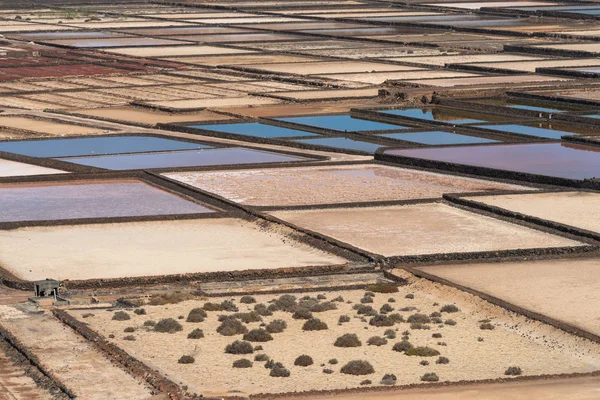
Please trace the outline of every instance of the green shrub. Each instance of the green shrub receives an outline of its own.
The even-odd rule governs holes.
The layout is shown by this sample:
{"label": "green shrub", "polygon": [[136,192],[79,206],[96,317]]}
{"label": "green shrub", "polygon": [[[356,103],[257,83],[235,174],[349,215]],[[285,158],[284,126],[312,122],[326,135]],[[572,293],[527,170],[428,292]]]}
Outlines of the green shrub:
{"label": "green shrub", "polygon": [[195,308],[190,311],[186,320],[186,322],[195,323],[203,322],[204,320],[207,316],[207,314],[205,310],[201,308]]}
{"label": "green shrub", "polygon": [[413,347],[405,351],[405,354],[408,356],[431,357],[440,355],[439,351],[438,351],[429,347]]}
{"label": "green shrub", "polygon": [[265,328],[267,332],[272,333],[280,333],[284,331],[287,327],[287,323],[284,320],[278,319],[272,321],[267,324]]}
{"label": "green shrub", "polygon": [[348,333],[338,337],[334,343],[334,346],[339,347],[360,347],[362,344],[357,335],[355,334],[350,334]]}
{"label": "green shrub", "polygon": [[352,375],[366,375],[374,373],[375,371],[372,365],[368,361],[360,360],[353,360],[344,365],[341,370],[342,373]]}
{"label": "green shrub", "polygon": [[251,368],[253,364],[250,360],[246,359],[240,359],[233,362],[233,368]]}
{"label": "green shrub", "polygon": [[179,322],[172,318],[168,318],[162,319],[154,326],[154,331],[164,333],[174,333],[183,330],[183,326]]}
{"label": "green shrub", "polygon": [[302,328],[305,331],[312,331],[327,330],[328,328],[327,324],[319,319],[315,318],[314,318],[307,320],[304,324]]}
{"label": "green shrub", "polygon": [[266,330],[258,328],[260,329],[254,329],[250,331],[243,336],[243,339],[252,342],[265,342],[273,340],[273,338],[270,333],[269,334]]}
{"label": "green shrub", "polygon": [[193,356],[188,355],[184,355],[179,358],[178,363],[183,364],[191,364],[195,362],[195,360]]}
{"label": "green shrub", "polygon": [[313,361],[312,357],[311,357],[307,355],[302,355],[298,357],[297,357],[293,365],[305,367],[308,366],[313,365],[314,362]]}
{"label": "green shrub", "polygon": [[129,314],[123,311],[119,311],[115,312],[111,320],[120,321],[130,320],[131,318]]}
{"label": "green shrub", "polygon": [[197,339],[204,338],[203,330],[201,329],[196,328],[189,333],[187,337],[189,339]]}
{"label": "green shrub", "polygon": [[248,342],[236,340],[236,341],[232,343],[227,345],[225,349],[225,353],[232,354],[252,354],[254,351],[252,344]]}

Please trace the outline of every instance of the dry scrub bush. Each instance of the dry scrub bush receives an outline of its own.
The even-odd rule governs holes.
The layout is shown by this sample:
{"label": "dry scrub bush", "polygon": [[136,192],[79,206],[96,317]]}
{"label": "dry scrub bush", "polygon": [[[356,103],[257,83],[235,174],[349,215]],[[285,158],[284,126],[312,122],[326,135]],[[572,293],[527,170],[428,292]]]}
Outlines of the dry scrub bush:
{"label": "dry scrub bush", "polygon": [[368,361],[360,360],[353,360],[344,365],[341,370],[342,373],[352,375],[366,375],[374,373],[375,371],[372,365]]}
{"label": "dry scrub bush", "polygon": [[435,382],[439,381],[439,377],[434,373],[425,373],[420,379],[425,382]]}
{"label": "dry scrub bush", "polygon": [[480,329],[485,330],[491,330],[495,329],[494,325],[490,323],[484,323],[480,325]]}
{"label": "dry scrub bush", "polygon": [[329,311],[337,309],[337,305],[335,303],[329,302],[323,302],[325,303],[321,303],[313,305],[310,309],[311,312],[317,313]]}
{"label": "dry scrub bush", "polygon": [[419,323],[424,324],[429,323],[431,322],[430,318],[427,315],[423,314],[417,313],[409,316],[407,320],[408,323]]}
{"label": "dry scrub bush", "polygon": [[410,356],[429,357],[438,356],[440,353],[436,350],[426,346],[424,347],[413,347],[405,351],[405,355]]}
{"label": "dry scrub bush", "polygon": [[269,356],[266,354],[257,354],[254,358],[255,361],[261,362],[265,362],[269,360]]}
{"label": "dry scrub bush", "polygon": [[204,338],[203,330],[201,329],[196,328],[188,334],[187,338],[190,339],[197,339]]}
{"label": "dry scrub bush", "polygon": [[382,379],[380,383],[384,385],[395,385],[397,380],[397,377],[393,374],[385,374]]}
{"label": "dry scrub bush", "polygon": [[341,315],[338,320],[338,324],[341,324],[345,323],[350,322],[351,318],[347,315]]}
{"label": "dry scrub bush", "polygon": [[318,294],[317,297],[317,299],[321,300],[325,300],[327,298],[325,294]]}
{"label": "dry scrub bush", "polygon": [[429,330],[431,326],[420,323],[412,323],[410,326],[411,329],[416,330]]}
{"label": "dry scrub bush", "polygon": [[454,326],[456,325],[456,321],[455,321],[451,319],[448,319],[444,321],[444,323],[445,325]]}
{"label": "dry scrub bush", "polygon": [[362,315],[371,316],[377,315],[377,314],[376,310],[372,307],[367,305],[357,304],[352,309],[356,310],[358,315]]}
{"label": "dry scrub bush", "polygon": [[236,319],[231,318],[223,321],[217,329],[217,332],[224,336],[232,336],[240,334],[244,334],[248,332],[248,329],[240,321]]}
{"label": "dry scrub bush", "polygon": [[279,310],[287,312],[294,312],[297,306],[296,297],[292,295],[287,294],[281,296],[276,300],[273,301],[279,309]]}
{"label": "dry scrub bush", "polygon": [[247,304],[251,304],[256,303],[256,299],[254,297],[250,296],[244,296],[239,299],[240,303]]}
{"label": "dry scrub bush", "polygon": [[203,322],[204,320],[207,316],[207,314],[205,310],[201,308],[195,308],[190,311],[186,320],[186,322],[195,323]]}
{"label": "dry scrub bush", "polygon": [[382,305],[379,311],[380,313],[385,314],[392,312],[394,309],[392,306],[387,303],[383,305]]}
{"label": "dry scrub bush", "polygon": [[290,375],[290,371],[284,367],[276,364],[271,370],[270,375],[272,377],[289,377]]}
{"label": "dry scrub bush", "polygon": [[238,319],[245,323],[260,322],[262,321],[262,317],[257,312],[253,311],[249,312],[243,313],[238,312],[231,315],[232,318]]}
{"label": "dry scrub bush", "polygon": [[233,301],[229,300],[223,300],[220,305],[222,310],[225,311],[234,312],[238,312],[239,310],[238,308]]}
{"label": "dry scrub bush", "polygon": [[183,326],[179,322],[172,318],[168,318],[162,319],[154,326],[154,331],[164,333],[174,333],[183,330]]}
{"label": "dry scrub bush", "polygon": [[286,321],[280,319],[276,319],[268,323],[265,328],[267,332],[272,333],[280,333],[284,331],[287,327],[287,325]]}
{"label": "dry scrub bush", "polygon": [[148,320],[144,322],[143,325],[147,327],[152,327],[156,325],[156,322],[152,320]]}
{"label": "dry scrub bush", "polygon": [[267,342],[273,340],[273,338],[270,333],[269,334],[266,330],[258,328],[260,329],[254,329],[250,331],[243,336],[243,339],[252,342]]}
{"label": "dry scrub bush", "polygon": [[241,359],[234,361],[232,367],[235,368],[251,368],[253,364],[250,360],[246,359]]}
{"label": "dry scrub bush", "polygon": [[406,294],[405,297],[407,299],[414,299],[414,294]]}
{"label": "dry scrub bush", "polygon": [[301,330],[308,331],[312,331],[327,330],[328,328],[327,324],[319,319],[318,318],[314,318],[307,320],[304,324]]}
{"label": "dry scrub bush", "polygon": [[400,352],[405,352],[413,348],[413,346],[410,342],[406,341],[401,341],[396,343],[395,343],[393,347],[392,348],[393,351]]}
{"label": "dry scrub bush", "polygon": [[305,308],[299,308],[293,313],[292,318],[295,319],[303,319],[308,320],[312,318],[313,318],[312,312],[309,310]]}
{"label": "dry scrub bush", "polygon": [[227,345],[225,349],[225,353],[232,354],[252,354],[254,351],[253,347],[250,342],[236,340],[236,341],[232,343]]}
{"label": "dry scrub bush", "polygon": [[377,336],[373,336],[367,340],[367,344],[369,345],[378,346],[386,345],[388,343],[386,338],[381,337]]}
{"label": "dry scrub bush", "polygon": [[335,372],[332,369],[326,368],[321,371],[326,374],[332,374]]}
{"label": "dry scrub bush", "polygon": [[517,376],[522,374],[522,371],[520,367],[515,366],[511,366],[505,371],[505,375],[510,376]]}
{"label": "dry scrub bush", "polygon": [[360,385],[371,385],[372,383],[372,381],[367,379],[368,380],[364,380],[360,382]]}
{"label": "dry scrub bush", "polygon": [[369,325],[379,327],[385,327],[383,326],[389,327],[394,325],[395,324],[394,320],[386,315],[381,314],[377,314],[369,320]]}
{"label": "dry scrub bush", "polygon": [[329,364],[334,365],[338,364],[338,360],[336,359],[330,359],[328,362]]}
{"label": "dry scrub bush", "polygon": [[135,332],[135,328],[133,327],[128,327],[124,329],[125,334],[126,333],[130,333]]}
{"label": "dry scrub bush", "polygon": [[442,338],[442,334],[440,333],[433,333],[432,336],[432,338]]}
{"label": "dry scrub bush", "polygon": [[260,315],[263,316],[272,316],[273,314],[273,312],[269,310],[267,306],[263,304],[256,304],[254,307],[254,311]]}
{"label": "dry scrub bush", "polygon": [[195,360],[193,356],[188,355],[184,355],[179,358],[178,363],[183,364],[191,364],[195,362]]}
{"label": "dry scrub bush", "polygon": [[449,364],[450,360],[448,358],[444,357],[440,357],[436,360],[436,364]]}
{"label": "dry scrub bush", "polygon": [[129,314],[123,311],[118,311],[113,315],[112,320],[119,321],[121,321],[130,320],[131,318]]}
{"label": "dry scrub bush", "polygon": [[311,357],[307,355],[302,355],[298,357],[297,357],[294,363],[294,365],[304,367],[312,365],[314,364],[312,357]]}
{"label": "dry scrub bush", "polygon": [[146,315],[146,310],[143,308],[138,308],[134,310],[134,313],[137,315]]}
{"label": "dry scrub bush", "polygon": [[206,302],[203,306],[202,308],[206,311],[223,311],[223,309],[220,304],[211,302]]}
{"label": "dry scrub bush", "polygon": [[134,341],[137,339],[132,335],[128,335],[123,338],[123,339],[129,341]]}
{"label": "dry scrub bush", "polygon": [[392,339],[396,338],[396,332],[392,329],[388,329],[384,332],[384,336],[388,339]]}
{"label": "dry scrub bush", "polygon": [[442,312],[448,313],[452,313],[459,312],[460,310],[456,305],[450,304],[446,304],[448,305],[444,305],[440,310]]}
{"label": "dry scrub bush", "polygon": [[339,347],[360,347],[362,344],[357,335],[348,333],[337,338],[335,342],[334,341],[334,346]]}

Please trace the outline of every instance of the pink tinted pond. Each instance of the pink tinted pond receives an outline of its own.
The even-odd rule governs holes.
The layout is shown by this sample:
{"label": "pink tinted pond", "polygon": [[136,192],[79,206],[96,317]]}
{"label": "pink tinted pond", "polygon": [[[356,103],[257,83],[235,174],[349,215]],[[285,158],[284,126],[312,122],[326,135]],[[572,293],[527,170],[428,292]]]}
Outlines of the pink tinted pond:
{"label": "pink tinted pond", "polygon": [[96,181],[92,183],[85,182],[55,183],[11,184],[0,185],[0,222],[30,221],[45,220],[62,220],[86,218],[99,218],[208,213],[213,211],[205,207],[142,182],[133,180],[123,180],[119,181]]}
{"label": "pink tinted pond", "polygon": [[580,179],[600,177],[600,148],[559,143],[539,144],[472,146],[430,149],[386,150],[385,154],[474,166],[571,179]]}

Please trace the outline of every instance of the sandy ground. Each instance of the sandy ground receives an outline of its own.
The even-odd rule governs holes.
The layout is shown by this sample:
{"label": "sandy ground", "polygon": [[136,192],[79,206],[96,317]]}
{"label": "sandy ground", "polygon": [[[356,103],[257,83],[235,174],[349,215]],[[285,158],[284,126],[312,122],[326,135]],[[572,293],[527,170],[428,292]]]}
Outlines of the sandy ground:
{"label": "sandy ground", "polygon": [[466,211],[438,203],[416,205],[343,209],[345,208],[302,211],[278,211],[270,214],[299,226],[312,230],[369,251],[387,256],[490,251],[514,249],[577,246],[582,243]]}
{"label": "sandy ground", "polygon": [[389,60],[429,65],[443,66],[447,64],[456,63],[494,62],[524,60],[540,60],[543,58],[532,56],[505,54],[472,54],[468,55],[441,56],[433,57],[400,57],[388,58]]}
{"label": "sandy ground", "polygon": [[600,44],[596,43],[574,43],[572,44],[560,44],[542,45],[538,46],[539,48],[556,49],[560,49],[568,51],[586,51],[594,53],[600,52]]}
{"label": "sandy ground", "polygon": [[598,304],[600,304],[600,294],[597,289],[600,285],[600,259],[572,259],[570,260],[550,260],[526,262],[473,264],[421,267],[421,270],[502,299],[508,302],[568,323],[593,333],[600,335],[600,318],[598,314]]}
{"label": "sandy ground", "polygon": [[[411,80],[409,82],[439,87],[452,87],[459,86],[482,85],[499,85],[515,83],[538,82],[568,81],[573,79],[562,77],[557,77],[538,75],[523,75],[519,76],[485,76],[468,78],[434,79]],[[493,66],[497,66],[501,64],[496,64]]]}
{"label": "sandy ground", "polygon": [[194,113],[184,114],[173,114],[147,109],[143,109],[131,107],[111,107],[108,108],[73,110],[74,113],[78,113],[94,117],[107,118],[114,120],[124,121],[134,123],[140,123],[153,125],[159,123],[167,123],[191,121],[212,121],[219,120],[223,121],[233,119],[231,117],[206,111],[202,111]]}
{"label": "sandy ground", "polygon": [[318,60],[315,58],[275,54],[250,54],[248,55],[223,56],[209,57],[190,57],[166,59],[166,60],[193,64],[214,66],[223,65],[233,65],[259,63],[288,63],[292,62],[296,63],[301,62],[303,63]]}
{"label": "sandy ground", "polygon": [[[81,279],[181,274],[187,273],[297,267],[320,265],[343,264],[345,260],[300,243],[290,240],[289,231],[279,228],[264,229],[255,224],[232,218],[212,219],[67,226],[24,228],[0,232],[0,265],[23,279],[34,280],[47,278],[76,280]],[[24,243],[27,243],[28,252],[22,252]]]}
{"label": "sandy ground", "polygon": [[[148,315],[137,316],[130,312],[132,321],[111,321],[112,313],[97,312],[94,317],[85,318],[85,322],[105,336],[114,333],[116,343],[127,351],[176,381],[181,381],[196,393],[221,394],[231,390],[239,390],[245,393],[302,391],[316,389],[336,389],[356,387],[367,377],[376,385],[384,374],[393,373],[398,377],[397,385],[416,383],[425,372],[436,372],[442,381],[471,380],[502,377],[507,367],[513,365],[520,366],[526,375],[549,373],[587,372],[600,368],[600,346],[514,314],[459,291],[414,278],[410,278],[416,283],[402,288],[395,294],[376,294],[372,306],[378,310],[391,296],[395,299],[394,308],[413,306],[420,312],[428,314],[439,309],[442,304],[455,303],[462,311],[443,315],[443,319],[453,318],[458,325],[433,325],[430,330],[410,330],[409,340],[413,345],[434,347],[451,361],[445,365],[435,364],[436,357],[429,357],[430,366],[420,366],[421,357],[411,357],[391,350],[392,345],[400,340],[401,332],[410,328],[408,323],[397,323],[398,337],[379,347],[366,345],[367,339],[375,335],[382,336],[387,327],[374,327],[356,318],[340,326],[336,323],[340,315],[357,315],[352,309],[353,304],[339,303],[337,310],[318,313],[318,317],[328,324],[329,330],[307,332],[301,330],[304,320],[293,320],[287,312],[277,312],[264,320],[283,319],[289,324],[285,332],[273,334],[274,340],[260,344],[268,356],[284,364],[291,372],[290,378],[272,378],[260,362],[255,362],[251,369],[231,369],[232,362],[241,358],[253,359],[253,355],[246,356],[225,354],[224,347],[242,336],[225,337],[216,332],[218,312],[211,312],[203,323],[190,323],[180,320],[184,328],[182,332],[166,334],[146,330],[142,326],[144,321],[186,315],[192,308],[201,306],[203,301],[189,301],[173,305],[145,307]],[[374,365],[375,373],[365,376],[352,376],[339,373],[340,369],[349,360],[366,359]],[[363,343],[362,347],[344,348],[332,346],[335,339],[345,333],[356,333]],[[343,291],[325,293],[331,299],[341,294],[346,301],[357,303],[365,291]],[[315,364],[306,368],[294,366],[294,360],[302,353],[313,357]],[[135,332],[136,341],[123,341],[123,329],[130,326],[137,328]],[[205,338],[197,340],[187,339],[187,335],[194,327],[203,329]],[[178,364],[177,360],[184,354],[193,354],[197,361],[193,364]],[[480,330],[480,321],[488,318],[497,327],[493,330]],[[266,303],[276,295],[255,296],[259,303]],[[241,311],[251,309],[252,305],[239,304]],[[327,361],[335,357],[340,363],[331,366]],[[321,371],[330,367],[334,372],[328,376]],[[401,312],[405,318],[417,311]],[[442,338],[433,338],[431,333],[442,333]],[[405,299],[407,293],[414,293],[414,299]],[[73,310],[72,314],[78,317],[84,312]],[[248,324],[249,328],[258,327],[259,322]]]}
{"label": "sandy ground", "polygon": [[421,70],[409,71],[371,73],[339,74],[317,75],[321,77],[337,80],[343,80],[373,84],[380,84],[388,80],[399,80],[420,79],[443,78],[466,77],[478,76],[476,74],[450,71],[435,71],[419,69]]}
{"label": "sandy ground", "polygon": [[600,60],[596,58],[585,58],[581,59],[550,60],[542,60],[531,62],[530,61],[524,62],[491,63],[487,63],[475,64],[478,66],[496,68],[500,68],[517,71],[530,72],[535,72],[537,68],[563,67],[582,66],[596,66],[600,65]]}
{"label": "sandy ground", "polygon": [[[368,393],[368,400],[503,400],[530,400],[534,399],[555,400],[594,400],[598,398],[600,391],[600,382],[597,377],[576,378],[555,380],[543,380],[532,382],[520,382],[496,384],[475,385],[467,387],[463,386],[431,389],[418,389],[394,392]],[[337,395],[311,395],[309,399],[316,400],[334,399],[339,400],[361,400],[365,399],[366,394],[360,393],[359,394]],[[289,400],[304,400],[309,397],[289,397]]]}
{"label": "sandy ground", "polygon": [[378,88],[369,88],[367,89],[332,90],[310,90],[299,92],[296,91],[292,92],[281,92],[277,93],[278,96],[282,96],[288,98],[300,100],[313,100],[334,99],[338,98],[343,99],[357,97],[355,98],[366,97],[376,97],[378,94]]}
{"label": "sandy ground", "polygon": [[497,190],[526,190],[525,187],[407,169],[372,165],[333,166],[275,169],[263,169],[239,171],[194,172],[168,173],[164,175],[182,182],[219,195],[242,204],[258,206],[286,206],[310,204],[324,204],[431,198],[438,198],[444,193],[492,191]]}
{"label": "sandy ground", "polygon": [[222,98],[204,99],[177,100],[169,101],[160,101],[148,102],[149,105],[181,110],[202,108],[203,107],[207,108],[245,106],[253,106],[267,104],[273,104],[280,103],[280,100],[264,97],[250,97],[247,96],[243,97]]}
{"label": "sandy ground", "polygon": [[26,375],[22,369],[10,361],[7,354],[1,347],[7,345],[4,342],[0,344],[0,400],[49,400],[53,398],[49,393],[37,386],[33,379]]}
{"label": "sandy ground", "polygon": [[54,169],[42,167],[34,165],[17,162],[8,160],[0,159],[0,177],[21,176],[35,175],[58,174],[66,173],[66,172]]}
{"label": "sandy ground", "polygon": [[26,346],[32,353],[36,355],[42,364],[52,372],[70,389],[81,399],[92,400],[120,400],[124,399],[143,400],[150,398],[150,391],[123,370],[115,366],[107,359],[93,348],[87,341],[47,313],[39,315],[30,314],[25,318],[2,319],[2,324]]}
{"label": "sandy ground", "polygon": [[316,62],[306,63],[260,64],[248,65],[247,67],[258,69],[270,72],[285,73],[291,73],[305,75],[323,74],[346,73],[374,72],[387,71],[401,71],[414,70],[418,68],[397,65],[371,62],[347,61],[335,61],[333,62]]}
{"label": "sandy ground", "polygon": [[30,130],[42,133],[57,135],[80,135],[97,133],[105,131],[104,129],[68,124],[42,120],[37,120],[29,118],[17,116],[4,116],[0,118],[0,126],[3,126],[20,129]]}
{"label": "sandy ground", "polygon": [[516,212],[572,226],[591,231],[600,232],[600,194],[591,192],[561,192],[559,193],[540,193],[529,195],[511,195],[495,196],[473,197],[468,199]]}

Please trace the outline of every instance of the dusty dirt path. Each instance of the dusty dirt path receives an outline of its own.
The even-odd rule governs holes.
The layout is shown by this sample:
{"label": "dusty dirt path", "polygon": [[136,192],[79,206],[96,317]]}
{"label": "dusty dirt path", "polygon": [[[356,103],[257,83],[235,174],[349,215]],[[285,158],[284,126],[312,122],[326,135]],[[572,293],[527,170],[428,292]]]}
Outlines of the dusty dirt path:
{"label": "dusty dirt path", "polygon": [[13,363],[8,356],[0,344],[0,400],[49,400],[53,398],[48,392],[37,386],[33,380],[25,374],[23,370]]}
{"label": "dusty dirt path", "polygon": [[303,397],[289,397],[289,399],[300,400],[331,400],[421,400],[509,400],[596,400],[600,398],[600,377],[594,377],[578,378],[495,384],[490,384],[430,389],[413,389],[395,392],[373,393],[360,393],[344,395],[314,395]]}

